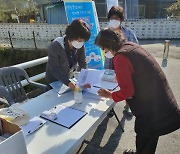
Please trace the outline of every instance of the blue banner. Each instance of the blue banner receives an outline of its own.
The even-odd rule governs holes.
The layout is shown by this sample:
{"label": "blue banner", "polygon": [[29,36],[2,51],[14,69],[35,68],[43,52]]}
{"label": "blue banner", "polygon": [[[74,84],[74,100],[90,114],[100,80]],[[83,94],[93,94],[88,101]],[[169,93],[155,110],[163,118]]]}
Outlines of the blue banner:
{"label": "blue banner", "polygon": [[81,19],[87,23],[88,24],[91,31],[91,36],[89,40],[85,43],[86,55],[86,59],[88,66],[88,68],[101,69],[103,69],[103,62],[100,48],[95,45],[94,42],[99,30],[99,25],[96,11],[95,7],[94,2],[88,1],[90,2],[76,2],[72,1],[72,2],[67,1],[69,2],[64,2],[66,12],[68,21],[70,23],[75,19]]}

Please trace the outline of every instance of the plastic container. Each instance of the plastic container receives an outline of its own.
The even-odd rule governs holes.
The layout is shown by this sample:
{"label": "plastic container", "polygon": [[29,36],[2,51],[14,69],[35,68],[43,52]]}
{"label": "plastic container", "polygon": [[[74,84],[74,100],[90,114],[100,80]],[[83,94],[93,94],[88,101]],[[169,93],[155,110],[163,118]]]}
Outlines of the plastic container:
{"label": "plastic container", "polygon": [[103,75],[102,80],[112,82],[118,82],[116,80],[116,76],[114,70],[109,69],[105,69],[105,71]]}
{"label": "plastic container", "polygon": [[77,84],[76,87],[74,91],[74,95],[75,103],[79,104],[83,102],[82,90],[81,89]]}

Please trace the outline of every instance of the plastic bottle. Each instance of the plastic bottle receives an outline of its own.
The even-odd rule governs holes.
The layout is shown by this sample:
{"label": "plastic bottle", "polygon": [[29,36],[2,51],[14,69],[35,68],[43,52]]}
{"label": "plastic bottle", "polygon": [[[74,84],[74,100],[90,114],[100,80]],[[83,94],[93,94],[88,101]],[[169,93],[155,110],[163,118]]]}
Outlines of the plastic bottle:
{"label": "plastic bottle", "polygon": [[82,90],[81,89],[77,84],[74,91],[74,95],[75,103],[78,103],[79,104],[83,102]]}

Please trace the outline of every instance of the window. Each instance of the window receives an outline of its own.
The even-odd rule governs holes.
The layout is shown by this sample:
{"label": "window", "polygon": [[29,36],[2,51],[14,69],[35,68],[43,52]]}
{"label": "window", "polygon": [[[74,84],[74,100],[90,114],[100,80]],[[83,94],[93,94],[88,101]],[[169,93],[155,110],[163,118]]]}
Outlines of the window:
{"label": "window", "polygon": [[107,21],[107,7],[106,3],[96,3],[96,8],[99,20],[100,21]]}
{"label": "window", "polygon": [[[139,11],[139,18],[145,18],[145,5],[137,5],[139,6],[134,6],[134,7],[138,7]],[[135,10],[136,10],[137,9],[135,9]],[[133,9],[134,9],[134,8],[133,8]]]}

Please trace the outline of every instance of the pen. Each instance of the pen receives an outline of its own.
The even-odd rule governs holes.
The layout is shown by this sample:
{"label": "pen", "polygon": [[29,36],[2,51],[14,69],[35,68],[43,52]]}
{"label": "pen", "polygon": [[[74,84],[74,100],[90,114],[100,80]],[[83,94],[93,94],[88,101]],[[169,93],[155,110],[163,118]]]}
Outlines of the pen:
{"label": "pen", "polygon": [[[29,129],[28,134],[30,134],[36,130],[37,128],[38,130],[38,127],[36,128],[36,127],[32,129],[34,130],[30,130]],[[42,121],[39,125],[41,125],[39,126],[43,125]]]}
{"label": "pen", "polygon": [[96,86],[92,86],[96,88],[100,88],[102,87]]}
{"label": "pen", "polygon": [[118,86],[118,84],[116,87],[112,89],[112,91],[116,89]]}

